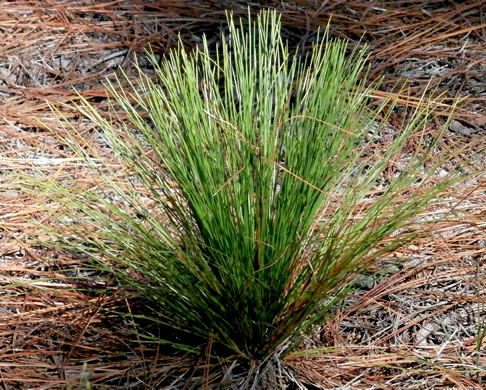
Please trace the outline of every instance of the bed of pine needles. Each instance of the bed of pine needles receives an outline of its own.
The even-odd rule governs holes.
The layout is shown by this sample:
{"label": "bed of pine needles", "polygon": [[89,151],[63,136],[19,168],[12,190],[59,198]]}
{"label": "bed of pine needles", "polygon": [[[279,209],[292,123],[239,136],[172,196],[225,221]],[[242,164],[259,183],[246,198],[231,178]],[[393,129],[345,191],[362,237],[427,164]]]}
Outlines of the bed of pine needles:
{"label": "bed of pine needles", "polygon": [[[55,131],[59,125],[48,104],[78,100],[75,89],[103,111],[106,107],[106,97],[101,82],[120,68],[135,78],[133,56],[138,54],[143,68],[143,50],[149,43],[161,55],[176,44],[179,34],[187,48],[198,46],[203,32],[215,43],[223,31],[226,9],[245,17],[249,2],[180,0],[176,1],[0,0],[0,389],[132,389],[224,388],[225,379],[244,375],[244,367],[203,356],[199,359],[138,342],[136,323],[111,313],[118,311],[133,312],[138,304],[129,294],[120,293],[117,297],[103,295],[104,284],[92,281],[82,270],[82,260],[54,250],[47,251],[31,243],[44,237],[37,224],[49,217],[42,212],[45,200],[23,194],[10,178],[12,173],[40,169],[61,179],[66,171],[80,180],[90,181],[89,169],[64,146],[46,126]],[[299,350],[284,359],[285,369],[275,376],[297,377],[310,388],[337,389],[441,388],[480,389],[486,385],[486,174],[452,189],[448,202],[434,205],[429,212],[452,217],[435,225],[428,236],[397,253],[395,258],[381,265],[384,271],[382,280],[363,279],[363,288],[333,320],[318,330]],[[284,32],[291,45],[304,52],[312,42],[317,28],[331,22],[331,34],[357,43],[361,38],[371,46],[372,77],[384,76],[386,94],[398,93],[392,88],[401,80],[408,80],[406,93],[398,98],[413,105],[424,92],[434,88],[436,93],[444,93],[448,104],[459,101],[456,116],[445,135],[441,148],[464,148],[454,164],[472,163],[479,169],[486,168],[486,1],[299,1],[289,2],[271,0],[251,3],[252,12],[262,7],[278,8],[283,16]],[[98,142],[89,124],[72,112],[65,112],[88,142]],[[99,144],[100,151],[109,155],[105,145]],[[399,111],[392,120],[401,120]]]}

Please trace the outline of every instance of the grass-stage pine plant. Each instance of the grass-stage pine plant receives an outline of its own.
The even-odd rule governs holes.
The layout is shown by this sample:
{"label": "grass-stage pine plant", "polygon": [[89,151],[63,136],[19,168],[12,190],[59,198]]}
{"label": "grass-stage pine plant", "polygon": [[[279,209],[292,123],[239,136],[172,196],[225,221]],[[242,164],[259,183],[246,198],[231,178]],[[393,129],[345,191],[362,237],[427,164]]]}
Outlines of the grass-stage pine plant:
{"label": "grass-stage pine plant", "polygon": [[[85,255],[116,277],[117,282],[135,292],[151,314],[144,317],[159,324],[165,333],[153,334],[162,342],[190,350],[210,341],[254,362],[290,352],[308,334],[327,319],[352,290],[355,278],[419,233],[416,217],[451,181],[431,184],[429,179],[436,168],[428,157],[437,140],[426,131],[431,114],[424,101],[408,113],[386,148],[376,148],[394,101],[370,104],[373,94],[366,86],[366,48],[350,50],[344,40],[330,39],[327,32],[321,35],[306,58],[290,53],[280,34],[281,23],[276,12],[263,12],[247,23],[236,23],[229,17],[229,32],[218,49],[209,49],[205,39],[199,49],[188,52],[180,45],[161,60],[148,53],[157,76],[140,74],[137,83],[125,79],[107,86],[112,97],[111,115],[99,114],[86,100],[76,108],[96,126],[116,157],[116,161],[104,159],[88,143],[84,144],[66,118],[62,119],[70,143],[92,170],[92,184],[66,183],[45,177],[37,184],[50,199],[56,222],[51,228],[61,249]],[[412,136],[414,149],[402,150]]]}

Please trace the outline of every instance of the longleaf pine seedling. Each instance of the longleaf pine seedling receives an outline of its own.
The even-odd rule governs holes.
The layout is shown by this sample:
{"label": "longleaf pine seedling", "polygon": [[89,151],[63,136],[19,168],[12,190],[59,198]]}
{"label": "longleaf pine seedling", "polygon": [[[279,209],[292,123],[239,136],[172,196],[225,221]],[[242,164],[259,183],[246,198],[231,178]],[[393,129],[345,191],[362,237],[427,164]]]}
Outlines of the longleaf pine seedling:
{"label": "longleaf pine seedling", "polygon": [[[424,101],[410,112],[385,149],[375,147],[396,101],[371,104],[372,90],[366,87],[366,48],[349,50],[345,41],[329,38],[328,32],[322,33],[307,58],[291,54],[280,33],[282,24],[276,12],[262,11],[257,18],[237,24],[228,16],[229,32],[218,49],[210,50],[205,38],[200,48],[188,53],[181,44],[161,60],[148,51],[156,76],[140,72],[137,83],[127,77],[107,85],[112,97],[110,116],[96,111],[86,100],[76,108],[97,127],[98,134],[107,142],[117,161],[109,161],[97,154],[96,149],[80,142],[76,129],[63,120],[69,143],[91,169],[97,185],[67,184],[45,177],[37,184],[50,199],[56,222],[52,228],[61,249],[87,255],[138,296],[152,314],[146,317],[170,333],[157,335],[159,342],[194,351],[208,340],[254,362],[291,352],[316,326],[323,324],[352,290],[355,278],[419,233],[416,216],[452,182],[449,178],[433,185],[429,179],[437,168],[428,157],[437,140],[425,132],[432,113]],[[415,149],[403,153],[403,147],[414,136]],[[394,162],[392,174],[382,174]]]}

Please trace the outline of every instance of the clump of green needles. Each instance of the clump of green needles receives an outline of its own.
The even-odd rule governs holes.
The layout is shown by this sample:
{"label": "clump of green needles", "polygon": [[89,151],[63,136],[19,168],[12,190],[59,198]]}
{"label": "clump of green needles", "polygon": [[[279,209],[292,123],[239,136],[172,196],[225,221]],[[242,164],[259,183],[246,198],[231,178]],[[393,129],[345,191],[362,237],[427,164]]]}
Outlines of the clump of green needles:
{"label": "clump of green needles", "polygon": [[[205,39],[200,49],[187,53],[181,45],[160,61],[149,52],[157,77],[141,74],[137,84],[124,79],[125,89],[109,84],[112,102],[124,111],[125,118],[118,117],[116,110],[108,120],[85,101],[76,108],[92,122],[107,141],[121,168],[113,172],[112,163],[96,157],[96,150],[72,141],[72,147],[91,166],[98,183],[97,187],[69,186],[44,176],[37,185],[51,198],[57,222],[54,230],[59,248],[84,254],[135,292],[152,314],[145,317],[179,336],[153,335],[153,339],[192,352],[209,340],[245,358],[258,362],[272,356],[282,356],[296,348],[306,335],[329,318],[353,289],[353,280],[387,255],[409,242],[418,233],[415,217],[451,183],[450,177],[434,185],[428,181],[436,166],[424,164],[437,139],[420,135],[430,119],[431,111],[424,103],[410,111],[408,118],[378,160],[372,148],[396,102],[386,101],[370,106],[372,94],[366,80],[366,48],[349,50],[345,41],[329,38],[328,32],[322,33],[307,58],[290,54],[280,34],[280,20],[276,12],[265,11],[246,23],[236,23],[228,16],[229,32],[216,51],[209,49]],[[397,173],[384,184],[383,172],[412,136],[422,143],[398,166]],[[381,189],[378,195],[369,194],[379,184]],[[76,134],[65,121],[67,133]],[[142,198],[150,199],[150,207]]]}

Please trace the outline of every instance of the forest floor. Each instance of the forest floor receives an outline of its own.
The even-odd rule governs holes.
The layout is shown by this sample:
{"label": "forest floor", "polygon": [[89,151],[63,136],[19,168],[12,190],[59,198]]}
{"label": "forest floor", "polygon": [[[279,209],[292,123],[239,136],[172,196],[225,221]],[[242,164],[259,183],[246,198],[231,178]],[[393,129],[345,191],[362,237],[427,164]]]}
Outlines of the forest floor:
{"label": "forest floor", "polygon": [[[282,14],[285,37],[291,46],[305,52],[316,36],[316,31],[330,23],[331,36],[346,38],[353,45],[368,42],[371,52],[371,79],[383,76],[382,96],[396,96],[396,83],[406,82],[405,92],[398,96],[403,103],[416,104],[424,93],[442,93],[448,106],[457,103],[456,114],[439,146],[454,153],[461,146],[463,151],[453,160],[460,164],[474,163],[477,170],[486,168],[486,1],[301,1],[182,1],[0,0],[0,389],[109,389],[216,388],[223,371],[218,361],[195,361],[189,356],[174,356],[137,341],[136,325],[121,319],[113,310],[132,310],[132,303],[119,297],[104,295],[101,287],[65,270],[82,269],[82,259],[37,244],[45,236],[38,224],[50,219],[43,211],[46,200],[20,191],[12,173],[42,171],[62,178],[66,170],[81,180],[91,180],[88,168],[55,135],[63,129],[49,105],[57,105],[89,144],[96,138],[89,122],[60,104],[79,101],[78,93],[103,112],[108,105],[102,81],[123,69],[129,77],[136,77],[133,58],[136,54],[143,69],[147,64],[142,50],[148,46],[161,55],[176,44],[179,36],[189,49],[199,44],[203,33],[214,43],[225,30],[225,9],[244,18],[249,3],[252,12],[262,8],[277,8]],[[429,235],[397,253],[398,267],[392,258],[381,279],[368,282],[331,321],[319,328],[316,334],[283,361],[310,388],[337,389],[485,389],[486,385],[486,173],[451,190],[450,202],[434,205],[434,212],[451,216],[447,221],[436,225]],[[431,131],[440,127],[441,119],[431,125]],[[401,120],[399,111],[390,121]]]}

